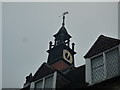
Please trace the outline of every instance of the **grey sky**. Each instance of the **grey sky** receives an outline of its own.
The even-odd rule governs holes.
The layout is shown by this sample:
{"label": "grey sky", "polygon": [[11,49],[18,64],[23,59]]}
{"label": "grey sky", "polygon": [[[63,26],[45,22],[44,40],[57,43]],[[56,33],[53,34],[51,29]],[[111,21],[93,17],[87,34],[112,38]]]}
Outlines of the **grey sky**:
{"label": "grey sky", "polygon": [[33,75],[43,62],[46,62],[47,60],[48,55],[46,51],[48,50],[48,43],[50,40],[54,41],[53,35],[58,32],[61,26],[62,20],[63,19],[58,17],[65,11],[69,11],[69,15],[66,16],[66,27],[68,32],[72,37],[71,42],[75,42],[75,49],[77,53],[75,56],[75,63],[76,67],[81,65],[84,64],[84,59],[83,57],[95,41],[100,34],[102,34],[113,37],[117,38],[118,36],[118,9],[117,2],[115,3],[111,2],[111,3],[80,3],[64,3],[32,3],[27,3],[23,2],[25,3],[3,3],[2,9],[3,11],[2,15],[3,19],[2,23],[3,25],[2,40],[3,51],[2,52],[2,80],[3,78],[2,84],[3,88],[18,88],[22,87],[22,86],[25,81],[25,76],[29,74],[32,71]]}
{"label": "grey sky", "polygon": [[0,42],[0,74],[1,72],[0,77],[0,90],[2,87],[2,3],[0,1],[0,37],[1,35]]}

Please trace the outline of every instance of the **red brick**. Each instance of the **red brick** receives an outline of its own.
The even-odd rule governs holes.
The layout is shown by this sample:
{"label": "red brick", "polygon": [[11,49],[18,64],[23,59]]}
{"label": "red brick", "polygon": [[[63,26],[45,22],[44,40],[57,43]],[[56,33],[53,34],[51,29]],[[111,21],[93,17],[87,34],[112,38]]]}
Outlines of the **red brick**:
{"label": "red brick", "polygon": [[57,62],[53,64],[52,63],[52,67],[53,67],[58,70],[63,70],[68,68],[70,66],[68,64],[63,61],[59,61]]}

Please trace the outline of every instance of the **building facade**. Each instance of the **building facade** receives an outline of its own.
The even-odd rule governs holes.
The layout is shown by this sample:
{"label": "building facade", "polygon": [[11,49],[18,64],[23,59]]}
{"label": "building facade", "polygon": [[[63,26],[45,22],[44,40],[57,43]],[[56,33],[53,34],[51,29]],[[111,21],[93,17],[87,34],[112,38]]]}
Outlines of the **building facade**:
{"label": "building facade", "polygon": [[73,42],[71,46],[70,44],[70,40],[72,37],[73,36],[69,35],[65,27],[65,14],[67,13],[64,13],[63,16],[63,20],[62,25],[58,32],[54,36],[54,42],[50,41],[49,44],[49,50],[47,50],[48,54],[48,60],[41,65],[34,75],[33,76],[30,72],[30,75],[26,77],[26,81],[21,90],[44,90],[49,88],[50,89],[69,88],[114,88],[120,89],[120,40],[104,36],[105,35],[100,35],[97,40],[84,57],[86,60],[85,65],[80,66],[75,68],[74,61],[75,63],[74,56],[77,53],[74,51],[74,47],[75,45]]}

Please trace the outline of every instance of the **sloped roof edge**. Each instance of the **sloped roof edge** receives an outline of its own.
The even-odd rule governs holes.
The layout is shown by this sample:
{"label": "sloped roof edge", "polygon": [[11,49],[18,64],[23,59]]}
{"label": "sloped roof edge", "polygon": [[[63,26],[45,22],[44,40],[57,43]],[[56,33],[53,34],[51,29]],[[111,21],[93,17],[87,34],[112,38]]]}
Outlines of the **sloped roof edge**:
{"label": "sloped roof edge", "polygon": [[89,58],[102,52],[104,52],[104,51],[116,46],[120,44],[120,40],[118,39],[113,38],[102,35],[101,34],[90,49],[86,54],[84,57],[85,58]]}

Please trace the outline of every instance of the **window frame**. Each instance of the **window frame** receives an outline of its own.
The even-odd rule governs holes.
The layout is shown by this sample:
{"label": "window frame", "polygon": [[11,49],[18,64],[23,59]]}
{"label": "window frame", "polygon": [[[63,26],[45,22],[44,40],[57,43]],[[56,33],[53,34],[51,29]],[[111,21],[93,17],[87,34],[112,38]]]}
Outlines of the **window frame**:
{"label": "window frame", "polygon": [[[110,78],[118,76],[120,73],[120,50],[119,52],[120,48],[118,45],[117,47],[113,48],[106,52],[105,53],[105,58],[106,56],[106,54],[116,49],[117,49],[118,53],[118,62],[117,60],[118,64],[117,62],[118,66],[118,74],[112,75],[114,76],[107,77],[107,71],[106,72],[106,79],[110,79]],[[106,58],[104,59],[107,61]],[[106,69],[107,70],[107,66]],[[107,64],[106,63],[106,65],[107,65]]]}
{"label": "window frame", "polygon": [[42,88],[40,89],[44,90],[45,88],[45,82],[46,80],[44,79],[51,77],[52,75],[53,79],[52,84],[52,88],[56,88],[56,81],[57,75],[57,71],[55,71],[55,72],[44,77],[35,81],[34,84],[34,89],[36,90],[36,86],[35,86],[37,82],[43,81],[42,82]]}
{"label": "window frame", "polygon": [[[90,73],[91,78],[90,79],[92,80],[89,80],[89,84],[92,85],[100,82],[108,79],[107,77],[107,73],[106,62],[106,53],[107,53],[117,48],[118,50],[119,58],[118,56],[119,60],[118,62],[119,66],[119,70],[118,68],[119,72],[118,70],[119,74],[115,76],[117,76],[120,75],[120,44],[116,46],[105,51],[93,56],[87,59],[90,60],[90,66],[89,66],[91,71],[90,71],[89,75]],[[104,66],[104,79],[97,82],[93,82],[92,77],[93,79],[92,74],[92,59],[96,58],[102,55],[103,56]],[[86,74],[86,76],[87,76],[87,75]],[[114,77],[114,76],[113,75],[113,77]]]}
{"label": "window frame", "polygon": [[[90,59],[91,65],[91,80],[92,84],[103,81],[105,77],[105,68],[104,57],[103,52],[102,54],[98,54],[97,56]],[[96,68],[100,67],[103,66],[104,70],[103,75],[104,73],[103,79],[97,81],[93,81],[93,70],[98,69]],[[99,57],[102,56],[103,62],[103,64],[98,66],[94,68],[92,66],[93,63],[92,62],[94,59]]]}

